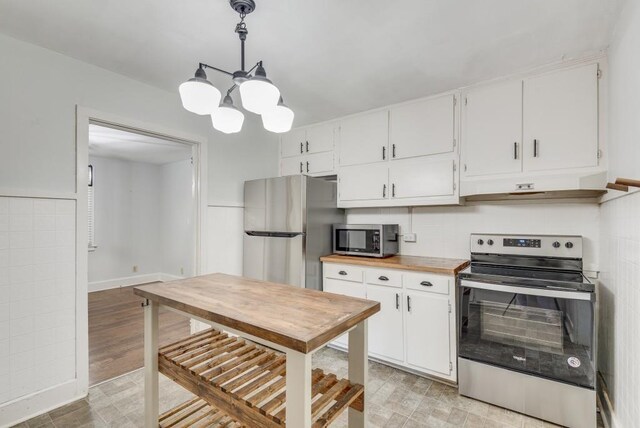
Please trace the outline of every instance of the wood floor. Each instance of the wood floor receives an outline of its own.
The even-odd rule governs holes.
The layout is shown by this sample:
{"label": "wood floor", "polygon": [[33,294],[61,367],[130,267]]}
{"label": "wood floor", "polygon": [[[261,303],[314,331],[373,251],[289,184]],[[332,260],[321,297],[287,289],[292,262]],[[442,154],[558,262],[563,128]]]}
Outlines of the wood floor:
{"label": "wood floor", "polygon": [[[93,385],[142,367],[143,363],[143,310],[141,306],[143,299],[133,294],[132,286],[115,289],[89,293],[88,297],[89,319],[89,384]],[[189,319],[161,307],[159,318],[159,339],[160,345],[174,341],[189,334]]]}

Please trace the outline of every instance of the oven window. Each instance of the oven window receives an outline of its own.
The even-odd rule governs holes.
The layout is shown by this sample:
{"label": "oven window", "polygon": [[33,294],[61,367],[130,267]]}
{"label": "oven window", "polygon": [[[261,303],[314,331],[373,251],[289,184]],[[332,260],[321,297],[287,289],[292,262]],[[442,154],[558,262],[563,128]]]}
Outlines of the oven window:
{"label": "oven window", "polygon": [[336,250],[341,251],[345,251],[369,253],[375,253],[379,252],[379,231],[375,230],[338,229],[336,232]]}
{"label": "oven window", "polygon": [[589,301],[527,295],[465,287],[461,287],[460,334],[460,356],[466,358],[547,378],[594,389],[595,377],[593,348],[594,316],[593,303]]}

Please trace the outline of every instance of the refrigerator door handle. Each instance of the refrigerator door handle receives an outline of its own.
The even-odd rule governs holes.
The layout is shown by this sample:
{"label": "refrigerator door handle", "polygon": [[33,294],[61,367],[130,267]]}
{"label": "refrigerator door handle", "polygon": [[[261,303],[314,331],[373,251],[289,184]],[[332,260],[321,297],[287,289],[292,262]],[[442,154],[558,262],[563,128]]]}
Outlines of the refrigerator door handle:
{"label": "refrigerator door handle", "polygon": [[263,237],[274,237],[287,238],[291,238],[305,234],[302,232],[275,232],[253,231],[245,231],[246,234],[250,236]]}

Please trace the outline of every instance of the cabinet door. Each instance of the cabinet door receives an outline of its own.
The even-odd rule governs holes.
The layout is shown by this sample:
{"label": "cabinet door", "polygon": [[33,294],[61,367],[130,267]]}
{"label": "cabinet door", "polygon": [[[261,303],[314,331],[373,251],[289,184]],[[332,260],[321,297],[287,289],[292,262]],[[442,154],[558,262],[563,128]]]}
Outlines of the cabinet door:
{"label": "cabinet door", "polygon": [[449,301],[447,297],[430,293],[408,292],[406,300],[407,309],[405,318],[406,330],[407,363],[417,367],[448,375],[450,374],[450,365],[452,361],[450,353],[450,330]]}
{"label": "cabinet door", "polygon": [[[365,299],[366,297],[366,290],[364,284],[354,282],[337,280],[324,277],[323,291],[343,295]],[[342,347],[348,347],[348,333],[346,333],[331,342]]]}
{"label": "cabinet door", "polygon": [[369,352],[380,358],[394,360],[397,362],[404,362],[403,321],[403,295],[402,290],[383,286],[367,285],[367,299],[380,302],[381,306],[381,310],[370,318],[368,326]]}
{"label": "cabinet door", "polygon": [[334,124],[329,125],[320,125],[311,127],[306,129],[305,152],[310,154],[331,151],[334,149]]}
{"label": "cabinet door", "polygon": [[411,160],[403,162],[395,162],[390,164],[389,171],[389,180],[391,188],[391,198],[394,199],[445,196],[454,195],[454,162],[452,159],[438,160],[433,160],[428,159]]}
{"label": "cabinet door", "polygon": [[280,175],[282,176],[295,175],[299,174],[304,173],[305,164],[304,163],[304,157],[300,156],[295,156],[297,157],[282,158],[280,163],[281,163]]}
{"label": "cabinet door", "polygon": [[305,153],[306,133],[305,129],[295,129],[281,136],[281,157],[285,157],[298,156]]}
{"label": "cabinet door", "polygon": [[346,119],[341,122],[339,131],[340,139],[340,157],[339,162],[340,166],[344,166],[369,163],[382,161],[389,158],[388,147],[388,111],[384,110]]}
{"label": "cabinet door", "polygon": [[344,201],[369,200],[382,200],[387,199],[389,195],[388,182],[388,168],[386,163],[382,164],[374,164],[348,167],[340,169],[338,182],[339,200]]}
{"label": "cabinet door", "polygon": [[524,171],[534,171],[598,166],[598,68],[597,63],[524,80],[524,108],[523,112],[524,124]]}
{"label": "cabinet door", "polygon": [[304,162],[305,173],[310,175],[315,176],[327,175],[334,172],[334,153],[332,150],[331,152],[327,152],[310,155],[306,156]]}
{"label": "cabinet door", "polygon": [[465,95],[462,138],[462,151],[465,167],[465,176],[477,176],[520,172],[522,168],[522,80],[518,80],[474,89]]}
{"label": "cabinet door", "polygon": [[396,107],[391,109],[389,130],[391,149],[391,158],[396,159],[452,152],[454,148],[455,110],[454,105],[454,94],[441,97],[429,99]]}

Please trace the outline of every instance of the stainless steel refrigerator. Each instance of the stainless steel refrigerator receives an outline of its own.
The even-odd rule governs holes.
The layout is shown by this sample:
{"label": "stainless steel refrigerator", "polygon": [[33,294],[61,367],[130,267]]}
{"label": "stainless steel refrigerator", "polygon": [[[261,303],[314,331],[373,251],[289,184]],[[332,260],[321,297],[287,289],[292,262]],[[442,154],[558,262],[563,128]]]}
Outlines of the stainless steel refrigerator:
{"label": "stainless steel refrigerator", "polygon": [[344,211],[337,208],[337,187],[335,182],[300,175],[247,181],[244,186],[244,208],[243,275],[247,277],[321,290],[322,286],[322,277],[320,257],[330,253],[332,248],[331,224],[344,222]]}

